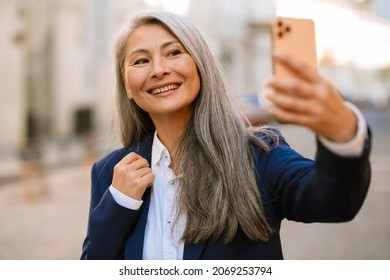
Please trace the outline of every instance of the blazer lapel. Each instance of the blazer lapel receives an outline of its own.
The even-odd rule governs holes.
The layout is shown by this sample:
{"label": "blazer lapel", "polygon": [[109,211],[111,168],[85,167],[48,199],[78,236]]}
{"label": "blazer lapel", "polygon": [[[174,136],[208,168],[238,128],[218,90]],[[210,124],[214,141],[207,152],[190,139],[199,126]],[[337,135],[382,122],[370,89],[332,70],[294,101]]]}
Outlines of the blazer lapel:
{"label": "blazer lapel", "polygon": [[187,244],[186,243],[184,248],[183,259],[185,260],[199,260],[202,253],[206,243],[206,241],[203,241],[198,244],[191,243]]}
{"label": "blazer lapel", "polygon": [[[125,259],[134,260],[141,260],[143,255],[143,251],[144,237],[145,230],[149,207],[150,201],[151,189],[148,187],[144,194],[143,199],[143,203],[140,211],[138,220],[134,229],[131,235],[127,240],[125,246]],[[143,157],[151,164],[151,158],[153,138],[154,134],[150,133],[145,140],[137,146],[136,153]]]}
{"label": "blazer lapel", "polygon": [[142,260],[143,254],[144,235],[145,231],[146,223],[147,219],[151,192],[149,187],[144,194],[144,201],[141,207],[140,215],[137,222],[135,227],[131,235],[127,240],[125,246],[125,259],[132,260]]}

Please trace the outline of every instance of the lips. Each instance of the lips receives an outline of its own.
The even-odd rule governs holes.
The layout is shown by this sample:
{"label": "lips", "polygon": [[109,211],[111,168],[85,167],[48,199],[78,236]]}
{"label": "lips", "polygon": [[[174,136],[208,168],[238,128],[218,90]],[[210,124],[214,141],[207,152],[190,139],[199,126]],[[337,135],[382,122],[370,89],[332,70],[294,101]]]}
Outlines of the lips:
{"label": "lips", "polygon": [[180,87],[180,84],[167,84],[169,85],[160,86],[147,91],[149,94],[154,95],[160,94],[171,90],[174,90]]}

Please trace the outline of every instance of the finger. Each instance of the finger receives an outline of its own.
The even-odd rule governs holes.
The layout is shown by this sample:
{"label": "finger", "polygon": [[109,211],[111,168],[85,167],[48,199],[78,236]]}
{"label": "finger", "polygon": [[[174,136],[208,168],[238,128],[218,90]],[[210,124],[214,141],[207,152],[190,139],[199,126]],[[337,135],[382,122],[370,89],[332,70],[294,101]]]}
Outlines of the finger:
{"label": "finger", "polygon": [[302,125],[311,128],[312,124],[311,126],[312,119],[310,115],[303,114],[285,110],[279,107],[271,107],[269,111],[279,122],[293,124]]}
{"label": "finger", "polygon": [[146,188],[151,187],[153,185],[155,176],[153,173],[149,173],[151,174],[148,174],[142,177],[142,178],[146,184]]}
{"label": "finger", "polygon": [[129,170],[129,172],[132,172],[132,177],[136,178],[141,177],[143,177],[151,173],[153,173],[151,169],[152,168],[146,167],[136,170]]}
{"label": "finger", "polygon": [[126,156],[119,162],[115,165],[114,170],[114,174],[118,174],[118,176],[128,176],[128,174],[132,174],[139,169],[143,168],[144,167],[149,167],[147,160],[146,160],[137,154],[135,153],[131,153]]}
{"label": "finger", "polygon": [[301,60],[291,56],[284,52],[278,50],[274,50],[273,57],[276,63],[280,63],[281,64],[293,73],[295,76],[300,77],[310,82],[314,82],[318,80],[318,74],[317,70]]}
{"label": "finger", "polygon": [[148,161],[145,159],[141,157],[139,157],[139,158],[135,160],[129,164],[128,164],[133,170],[137,170],[145,167],[149,167],[150,166]]}
{"label": "finger", "polygon": [[128,196],[138,200],[142,200],[142,197],[144,193],[147,188],[153,185],[154,179],[154,175],[153,173],[149,173],[145,175],[146,176],[135,178],[132,184],[132,188],[126,187],[122,189],[118,189]]}
{"label": "finger", "polygon": [[130,152],[129,154],[122,158],[122,159],[119,163],[127,165],[131,163],[140,158],[142,158],[141,156],[134,152]]}
{"label": "finger", "polygon": [[287,111],[304,113],[305,114],[311,113],[313,107],[311,102],[309,100],[297,98],[297,97],[284,94],[280,94],[279,92],[271,92],[273,93],[268,92],[265,96],[273,105]]}
{"label": "finger", "polygon": [[144,176],[139,176],[134,180],[133,185],[135,189],[145,189],[149,187],[153,184],[155,176],[153,173],[149,172],[143,175]]}
{"label": "finger", "polygon": [[122,167],[121,172],[122,178],[123,178],[122,182],[125,182],[127,186],[131,186],[137,188],[142,187],[146,187],[147,184],[150,183],[149,180],[145,180],[144,177],[147,179],[148,178],[152,175],[153,178],[155,176],[154,175],[151,169],[152,168],[146,167],[136,170],[134,170],[131,166],[127,165],[124,167]]}
{"label": "finger", "polygon": [[279,94],[287,94],[296,97],[305,98],[309,98],[313,96],[314,88],[309,84],[305,82],[300,81],[296,79],[284,79],[272,78],[266,81],[266,86],[273,89],[275,92],[279,92]]}

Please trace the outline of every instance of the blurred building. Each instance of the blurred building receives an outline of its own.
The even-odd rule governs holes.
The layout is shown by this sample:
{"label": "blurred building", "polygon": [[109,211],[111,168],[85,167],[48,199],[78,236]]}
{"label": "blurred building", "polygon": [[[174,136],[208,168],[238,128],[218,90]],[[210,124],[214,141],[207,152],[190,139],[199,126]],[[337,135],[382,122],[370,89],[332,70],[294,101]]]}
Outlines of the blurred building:
{"label": "blurred building", "polygon": [[[374,14],[385,14],[376,9],[376,5],[386,5],[386,1],[349,0],[339,1],[331,1],[213,0],[52,0],[0,0],[0,125],[2,129],[0,140],[0,177],[17,175],[23,159],[39,158],[49,165],[55,165],[82,160],[87,152],[95,147],[103,149],[112,143],[116,136],[112,130],[113,98],[114,81],[110,47],[111,41],[118,27],[130,13],[140,9],[151,8],[167,9],[181,14],[188,18],[198,27],[222,62],[234,92],[239,96],[255,96],[261,89],[263,79],[271,74],[269,27],[269,20],[278,13],[294,16],[293,10],[281,10],[281,3],[300,2],[307,6],[311,3],[319,3],[342,4],[354,13]],[[344,88],[356,83],[345,73],[350,73],[351,69],[334,68],[334,53],[329,52],[321,57],[326,73],[333,77],[347,76]],[[388,29],[389,25],[385,19],[381,21],[371,16],[367,20]],[[370,75],[376,75],[371,72],[363,79],[368,79]],[[388,75],[388,70],[382,75]]]}
{"label": "blurred building", "polygon": [[2,129],[0,140],[0,177],[19,176],[23,161],[38,160],[50,166],[83,159],[91,145],[93,138],[101,128],[102,120],[110,119],[112,99],[111,88],[112,76],[109,46],[116,20],[121,18],[124,11],[129,12],[133,9],[145,7],[142,1],[70,0],[0,0],[0,58],[1,62],[0,75],[0,122]]}
{"label": "blurred building", "polygon": [[384,18],[388,20],[390,20],[390,2],[387,0],[374,0],[374,4],[375,13],[379,16]]}

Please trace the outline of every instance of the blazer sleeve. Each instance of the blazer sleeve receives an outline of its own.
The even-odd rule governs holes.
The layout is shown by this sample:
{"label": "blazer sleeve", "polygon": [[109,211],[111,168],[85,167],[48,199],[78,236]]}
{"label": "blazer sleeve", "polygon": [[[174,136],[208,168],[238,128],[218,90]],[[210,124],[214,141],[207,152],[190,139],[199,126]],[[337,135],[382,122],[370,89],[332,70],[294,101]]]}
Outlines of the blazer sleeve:
{"label": "blazer sleeve", "polygon": [[289,147],[282,136],[278,145],[274,145],[266,161],[264,173],[265,180],[275,213],[281,220],[285,218],[296,221],[309,223],[314,222],[342,222],[352,220],[361,208],[367,193],[371,176],[371,170],[369,160],[369,156],[371,145],[371,132],[365,143],[363,153],[358,157],[341,157],[329,151],[317,139],[317,150],[315,161],[305,158]]}
{"label": "blazer sleeve", "polygon": [[91,173],[91,196],[87,234],[83,244],[83,249],[81,259],[122,259],[123,257],[125,240],[133,228],[138,216],[139,210],[136,211],[125,208],[116,203],[111,194],[108,187],[111,185],[112,179],[113,168],[117,161],[112,163],[107,158],[93,165]]}

